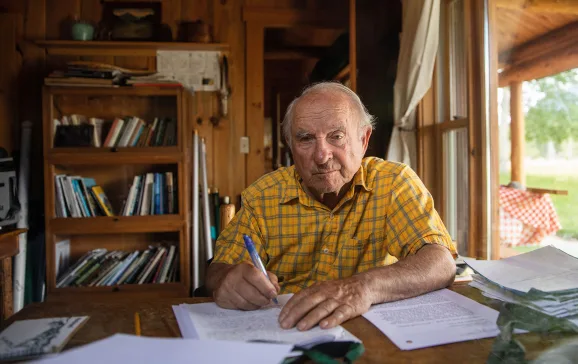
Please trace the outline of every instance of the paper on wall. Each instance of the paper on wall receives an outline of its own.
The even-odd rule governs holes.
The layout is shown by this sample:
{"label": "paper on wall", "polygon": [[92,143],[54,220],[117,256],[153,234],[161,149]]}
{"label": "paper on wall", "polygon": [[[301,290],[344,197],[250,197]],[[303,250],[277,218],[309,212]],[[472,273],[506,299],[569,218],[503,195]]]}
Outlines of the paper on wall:
{"label": "paper on wall", "polygon": [[193,91],[218,91],[220,88],[220,79],[221,75],[220,68],[220,60],[221,52],[217,51],[185,51],[157,50],[157,73],[168,79],[174,80],[180,82],[184,87]]}

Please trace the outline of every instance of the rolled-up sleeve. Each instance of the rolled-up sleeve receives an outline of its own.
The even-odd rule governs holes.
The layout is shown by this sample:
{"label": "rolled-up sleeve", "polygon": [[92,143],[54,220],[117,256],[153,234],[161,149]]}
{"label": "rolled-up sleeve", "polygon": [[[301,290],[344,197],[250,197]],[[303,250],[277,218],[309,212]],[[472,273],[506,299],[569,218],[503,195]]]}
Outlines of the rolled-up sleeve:
{"label": "rolled-up sleeve", "polygon": [[433,198],[415,172],[406,165],[392,182],[390,200],[386,208],[386,236],[389,243],[387,248],[389,253],[399,259],[415,253],[426,244],[438,244],[446,247],[455,258],[457,254],[456,247],[442,221],[434,207]]}
{"label": "rolled-up sleeve", "polygon": [[251,262],[251,259],[246,250],[243,238],[243,234],[250,236],[253,241],[262,261],[266,264],[267,260],[267,255],[264,248],[264,241],[256,218],[252,208],[244,203],[241,208],[217,239],[212,263],[216,263],[237,264],[243,262]]}

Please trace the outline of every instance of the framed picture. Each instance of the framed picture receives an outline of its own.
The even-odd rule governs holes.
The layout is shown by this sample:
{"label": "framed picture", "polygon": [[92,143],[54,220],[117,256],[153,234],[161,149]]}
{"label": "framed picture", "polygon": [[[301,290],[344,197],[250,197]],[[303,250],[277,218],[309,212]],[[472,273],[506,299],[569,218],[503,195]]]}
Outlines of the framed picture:
{"label": "framed picture", "polygon": [[161,2],[120,2],[104,1],[102,4],[102,26],[106,29],[105,33],[102,37],[110,40],[151,41],[161,40]]}

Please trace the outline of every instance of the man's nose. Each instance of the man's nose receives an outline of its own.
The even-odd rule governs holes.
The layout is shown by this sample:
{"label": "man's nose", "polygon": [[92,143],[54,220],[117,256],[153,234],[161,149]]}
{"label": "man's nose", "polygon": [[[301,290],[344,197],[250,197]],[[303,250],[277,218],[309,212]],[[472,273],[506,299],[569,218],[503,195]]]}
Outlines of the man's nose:
{"label": "man's nose", "polygon": [[332,153],[329,145],[323,140],[318,140],[316,144],[314,159],[315,163],[320,165],[323,164],[327,163],[331,158],[332,157]]}

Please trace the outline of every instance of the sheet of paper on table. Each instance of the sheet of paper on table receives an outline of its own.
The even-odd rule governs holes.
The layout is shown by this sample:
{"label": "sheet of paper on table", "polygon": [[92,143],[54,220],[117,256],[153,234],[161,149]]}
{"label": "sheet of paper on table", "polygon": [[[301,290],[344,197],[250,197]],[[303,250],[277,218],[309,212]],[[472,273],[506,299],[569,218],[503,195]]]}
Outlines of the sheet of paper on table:
{"label": "sheet of paper on table", "polygon": [[496,321],[500,312],[447,289],[443,289],[413,298],[375,305],[363,316],[371,322],[378,328],[397,346],[403,350],[410,350],[463,341],[472,340],[497,336],[499,330]]}
{"label": "sheet of paper on table", "polygon": [[214,303],[184,304],[172,306],[183,338],[243,341],[269,341],[289,343],[303,345],[310,345],[321,342],[334,341],[361,341],[341,326],[330,329],[322,329],[317,326],[307,331],[299,331],[295,328],[288,330],[282,329],[277,321],[283,305],[289,300],[292,294],[278,296],[279,305],[272,304],[255,311],[228,310],[219,307]]}
{"label": "sheet of paper on table", "polygon": [[66,351],[60,354],[38,361],[38,363],[49,364],[103,364],[125,364],[129,363],[150,364],[166,363],[177,364],[191,364],[233,363],[240,364],[271,363],[280,363],[292,351],[292,345],[233,342],[229,342],[209,340],[191,340],[178,338],[157,338],[117,334],[99,341]]}

